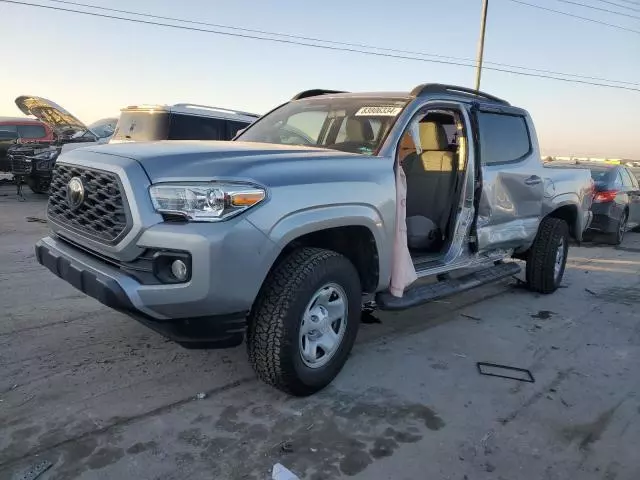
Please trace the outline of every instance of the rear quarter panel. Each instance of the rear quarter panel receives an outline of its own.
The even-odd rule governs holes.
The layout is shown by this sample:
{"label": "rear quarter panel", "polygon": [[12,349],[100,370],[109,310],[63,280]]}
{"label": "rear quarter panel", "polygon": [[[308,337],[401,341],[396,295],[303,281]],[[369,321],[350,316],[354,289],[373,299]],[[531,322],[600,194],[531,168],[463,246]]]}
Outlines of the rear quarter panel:
{"label": "rear quarter panel", "polygon": [[574,224],[570,226],[572,234],[576,239],[581,240],[584,232],[590,224],[592,215],[591,208],[594,193],[593,184],[589,170],[585,169],[549,167],[545,167],[545,190],[543,206],[543,217],[548,215],[562,207],[573,206],[578,210]]}

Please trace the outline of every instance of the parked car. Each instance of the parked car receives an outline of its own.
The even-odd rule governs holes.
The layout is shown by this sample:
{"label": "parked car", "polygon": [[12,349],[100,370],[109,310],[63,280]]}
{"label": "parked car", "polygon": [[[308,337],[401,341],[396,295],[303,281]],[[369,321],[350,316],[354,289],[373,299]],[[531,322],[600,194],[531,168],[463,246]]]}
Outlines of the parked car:
{"label": "parked car", "polygon": [[630,230],[640,228],[640,183],[633,170],[625,166],[600,162],[581,162],[564,166],[575,169],[589,170],[595,185],[594,198],[591,209],[593,213],[593,220],[589,228],[590,232],[597,232],[606,234],[614,246],[622,243],[625,233]]}
{"label": "parked car", "polygon": [[0,117],[0,173],[10,173],[10,166],[7,151],[10,145],[18,143],[40,143],[53,142],[55,137],[52,129],[46,124],[40,121],[28,118],[18,117]]}
{"label": "parked car", "polygon": [[[326,386],[340,372],[356,339],[362,305],[389,310],[402,310],[519,273],[521,266],[511,258],[526,261],[526,282],[531,290],[549,295],[561,285],[571,236],[580,240],[591,218],[592,182],[589,172],[542,167],[535,129],[528,112],[492,95],[456,86],[424,84],[407,93],[343,93],[319,90],[304,91],[252,124],[232,142],[164,142],[102,145],[69,152],[57,163],[48,206],[48,221],[53,233],[36,243],[37,261],[67,282],[112,308],[125,313],[186,346],[232,347],[241,343],[246,329],[249,359],[261,380],[295,395],[308,395]],[[426,276],[435,280],[429,284],[413,282]]]}
{"label": "parked car", "polygon": [[612,243],[616,245],[622,243],[625,234],[628,230],[640,228],[640,183],[634,174],[628,167],[620,166],[592,165],[590,170],[596,186],[596,191],[592,208],[594,219],[591,225],[591,230],[602,232],[608,235]]}
{"label": "parked car", "polygon": [[41,143],[46,142],[52,142],[55,138],[53,129],[45,123],[34,119],[22,117],[0,117],[0,131],[11,132],[17,132],[20,143],[37,142]]}
{"label": "parked car", "polygon": [[66,141],[62,146],[60,153],[64,153],[73,149],[91,145],[108,143],[114,133],[118,121],[118,117],[111,117],[101,119],[88,125],[85,131],[79,131]]}
{"label": "parked car", "polygon": [[179,103],[171,106],[163,105],[150,105],[132,106],[122,109],[111,143],[141,141],[176,140],[231,140],[239,130],[247,127],[260,116],[256,114],[196,104]]}
{"label": "parked car", "polygon": [[17,131],[6,131],[0,130],[0,173],[6,173],[10,172],[10,163],[8,157],[8,150],[13,146],[17,144],[20,137]]}
{"label": "parked car", "polygon": [[8,155],[9,171],[13,176],[18,187],[23,183],[28,185],[32,192],[40,194],[47,194],[51,183],[53,168],[59,153],[58,147],[54,144],[48,143],[35,143],[17,144],[8,149]]}

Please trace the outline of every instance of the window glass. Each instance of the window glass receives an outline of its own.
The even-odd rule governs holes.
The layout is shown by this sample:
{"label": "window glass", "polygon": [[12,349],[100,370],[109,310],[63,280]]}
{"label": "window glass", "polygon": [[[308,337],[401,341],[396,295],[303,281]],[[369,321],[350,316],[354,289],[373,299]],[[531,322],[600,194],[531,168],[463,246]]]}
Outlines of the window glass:
{"label": "window glass", "polygon": [[228,127],[228,138],[230,139],[234,137],[237,133],[240,130],[245,128],[250,124],[245,122],[232,121],[228,121],[227,123]]}
{"label": "window glass", "polygon": [[621,170],[622,174],[623,185],[626,187],[630,188],[634,188],[633,176],[631,174],[628,170],[624,169]]}
{"label": "window glass", "polygon": [[0,131],[18,132],[16,125],[0,125]]}
{"label": "window glass", "polygon": [[121,112],[113,137],[113,141],[146,141],[167,140],[169,133],[169,114],[165,112],[156,112],[145,110],[126,110]]}
{"label": "window glass", "polygon": [[227,140],[226,121],[221,119],[188,115],[177,114],[173,114],[171,120],[169,140]]}
{"label": "window glass", "polygon": [[283,130],[289,134],[283,143],[290,143],[297,144],[296,137],[302,135],[306,142],[310,144],[316,143],[323,125],[327,117],[327,111],[304,111],[293,115],[289,117],[283,126]]}
{"label": "window glass", "polygon": [[516,161],[520,159],[529,153],[531,149],[530,139],[525,119],[519,116],[482,112],[479,112],[478,119],[480,138],[481,157],[482,163],[488,165]]}
{"label": "window glass", "polygon": [[40,125],[18,125],[18,132],[22,138],[35,139],[42,138],[46,136],[46,131],[44,127]]}
{"label": "window glass", "polygon": [[626,184],[625,183],[622,176],[622,172],[619,170],[617,173],[615,182],[615,186],[618,187],[622,187]]}
{"label": "window glass", "polygon": [[393,124],[407,102],[406,99],[393,99],[321,96],[290,102],[253,123],[250,127],[237,138],[238,141],[247,141],[294,145],[307,145],[372,156],[379,148],[385,134]]}
{"label": "window glass", "polygon": [[[378,137],[381,132],[382,122],[378,119],[372,118],[363,120],[363,122],[367,122],[373,134],[373,139],[378,139]],[[343,118],[336,137],[335,143],[340,143],[348,141],[347,128],[347,122]]]}

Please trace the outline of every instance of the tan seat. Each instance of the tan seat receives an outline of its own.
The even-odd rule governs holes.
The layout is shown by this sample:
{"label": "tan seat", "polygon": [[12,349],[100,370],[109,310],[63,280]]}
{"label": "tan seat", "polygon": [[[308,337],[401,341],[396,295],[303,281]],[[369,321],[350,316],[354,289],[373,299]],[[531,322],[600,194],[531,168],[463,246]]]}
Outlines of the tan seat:
{"label": "tan seat", "polygon": [[449,149],[445,130],[441,124],[434,122],[424,122],[419,124],[419,131],[422,154],[408,155],[404,163],[404,167],[407,180],[407,217],[416,216],[425,217],[433,222],[439,230],[439,234],[442,239],[446,233],[449,218],[453,205],[453,197],[455,192],[454,155]]}
{"label": "tan seat", "polygon": [[358,143],[363,143],[375,139],[371,125],[367,119],[355,117],[349,117],[346,121],[346,125],[345,129],[346,133],[346,137],[345,142]]}

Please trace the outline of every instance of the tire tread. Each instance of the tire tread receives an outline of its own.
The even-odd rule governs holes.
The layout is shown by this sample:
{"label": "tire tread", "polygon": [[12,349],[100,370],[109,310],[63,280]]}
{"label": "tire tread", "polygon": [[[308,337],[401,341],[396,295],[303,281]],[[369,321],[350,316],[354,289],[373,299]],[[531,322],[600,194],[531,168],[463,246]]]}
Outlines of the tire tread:
{"label": "tire tread", "polygon": [[554,269],[556,250],[559,238],[563,236],[568,242],[568,225],[564,220],[557,218],[549,217],[542,220],[535,239],[528,256],[526,264],[526,280],[529,288],[534,291],[545,294],[554,292],[557,288]]}
{"label": "tire tread", "polygon": [[268,384],[293,395],[306,395],[318,389],[303,385],[296,376],[286,359],[295,353],[295,347],[287,339],[287,320],[289,309],[293,306],[300,291],[300,287],[310,276],[319,275],[334,262],[349,262],[346,258],[336,252],[318,248],[304,247],[294,251],[281,261],[267,277],[255,306],[250,316],[247,334],[247,346],[249,361],[259,378]]}

